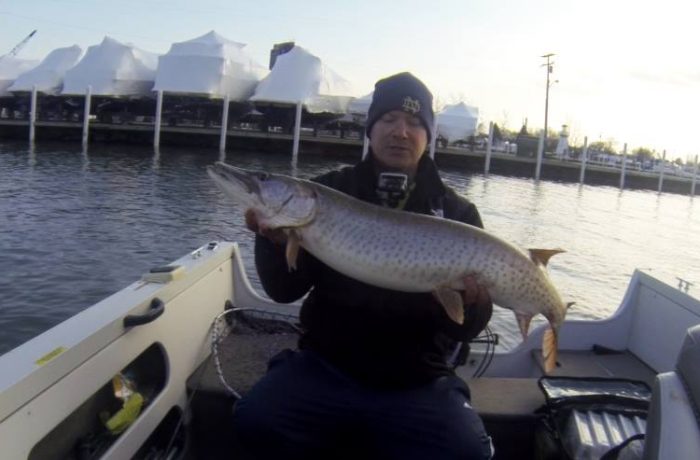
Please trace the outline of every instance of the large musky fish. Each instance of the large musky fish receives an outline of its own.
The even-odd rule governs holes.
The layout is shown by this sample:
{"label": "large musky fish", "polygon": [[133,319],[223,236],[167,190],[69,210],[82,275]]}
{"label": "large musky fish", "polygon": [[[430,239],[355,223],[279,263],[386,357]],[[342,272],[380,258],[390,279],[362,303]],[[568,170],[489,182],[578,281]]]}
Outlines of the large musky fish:
{"label": "large musky fish", "polygon": [[294,268],[297,253],[300,246],[337,271],[363,282],[380,287],[407,292],[432,292],[454,322],[463,323],[464,315],[461,293],[465,277],[472,276],[487,289],[494,303],[514,311],[524,340],[532,317],[541,312],[552,326],[544,334],[542,349],[546,373],[556,366],[558,331],[567,309],[544,269],[548,259],[562,250],[531,250],[527,253],[478,228],[443,218],[389,209],[362,201],[317,183],[281,175],[243,170],[220,162],[208,167],[209,174],[225,194],[246,209],[254,209],[260,227],[266,229],[284,228],[288,236],[287,259],[290,268]]}

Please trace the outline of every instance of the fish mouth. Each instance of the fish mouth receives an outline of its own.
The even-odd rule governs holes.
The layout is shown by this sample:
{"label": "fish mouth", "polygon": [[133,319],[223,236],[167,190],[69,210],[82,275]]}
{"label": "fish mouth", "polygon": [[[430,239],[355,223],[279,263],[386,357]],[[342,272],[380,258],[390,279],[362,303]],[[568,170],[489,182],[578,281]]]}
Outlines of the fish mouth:
{"label": "fish mouth", "polygon": [[259,195],[260,191],[260,187],[257,178],[248,171],[221,162],[217,162],[213,165],[207,166],[207,171],[210,177],[218,184],[226,189],[233,187],[241,189],[246,193]]}

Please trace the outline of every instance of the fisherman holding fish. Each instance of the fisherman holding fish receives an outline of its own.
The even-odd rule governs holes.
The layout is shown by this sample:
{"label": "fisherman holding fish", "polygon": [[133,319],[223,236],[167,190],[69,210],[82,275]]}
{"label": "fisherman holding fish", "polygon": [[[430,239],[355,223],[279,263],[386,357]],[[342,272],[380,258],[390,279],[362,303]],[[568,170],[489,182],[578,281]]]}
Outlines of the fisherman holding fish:
{"label": "fisherman holding fish", "polygon": [[[446,302],[433,292],[404,292],[370,285],[336,271],[305,250],[288,243],[289,234],[260,224],[257,212],[250,208],[246,214],[247,227],[256,232],[255,259],[262,285],[273,301],[294,302],[308,293],[300,313],[302,330],[298,351],[285,350],[270,361],[267,374],[235,405],[234,422],[239,445],[253,458],[336,458],[354,454],[356,458],[417,459],[484,459],[492,457],[492,444],[477,413],[471,407],[468,386],[454,374],[452,358],[485,328],[493,310],[488,291],[471,277],[463,279],[457,302]],[[409,73],[400,73],[378,81],[367,116],[366,133],[370,140],[369,154],[361,163],[322,175],[314,181],[368,202],[409,212],[443,217],[477,227],[483,227],[477,207],[442,182],[432,158],[425,154],[434,120],[432,94],[422,82]],[[292,247],[294,270],[287,267]]]}

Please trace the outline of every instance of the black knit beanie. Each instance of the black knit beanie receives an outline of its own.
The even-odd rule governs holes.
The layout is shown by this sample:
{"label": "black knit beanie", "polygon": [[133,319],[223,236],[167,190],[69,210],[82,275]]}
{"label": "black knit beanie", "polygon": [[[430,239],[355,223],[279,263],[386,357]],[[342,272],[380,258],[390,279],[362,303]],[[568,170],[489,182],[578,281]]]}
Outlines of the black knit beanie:
{"label": "black knit beanie", "polygon": [[401,110],[414,115],[419,118],[427,133],[428,143],[430,141],[434,117],[432,105],[432,94],[423,83],[409,72],[403,72],[380,80],[376,83],[371,104],[368,111],[366,125],[366,134],[369,138],[373,124],[384,114],[393,110]]}

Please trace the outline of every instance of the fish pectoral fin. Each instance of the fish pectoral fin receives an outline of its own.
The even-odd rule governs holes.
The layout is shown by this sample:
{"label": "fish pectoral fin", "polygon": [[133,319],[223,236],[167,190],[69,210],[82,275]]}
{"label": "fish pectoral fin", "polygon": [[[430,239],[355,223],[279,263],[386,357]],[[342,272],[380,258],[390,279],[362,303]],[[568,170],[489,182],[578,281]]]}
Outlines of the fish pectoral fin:
{"label": "fish pectoral fin", "polygon": [[558,340],[556,331],[550,327],[545,332],[543,336],[542,352],[543,356],[544,368],[546,374],[551,373],[557,365],[558,345]]}
{"label": "fish pectoral fin", "polygon": [[287,242],[285,250],[285,254],[288,267],[289,271],[296,270],[296,263],[299,251],[300,243],[301,240],[295,231],[292,230],[288,232],[287,238]]}
{"label": "fish pectoral fin", "polygon": [[445,311],[451,320],[459,324],[464,324],[464,311],[462,295],[457,291],[446,286],[436,288],[433,292],[433,294],[436,299],[443,307]]}
{"label": "fish pectoral fin", "polygon": [[535,264],[539,265],[546,266],[550,258],[555,255],[560,253],[567,252],[561,249],[529,249],[528,251],[531,259]]}
{"label": "fish pectoral fin", "polygon": [[523,341],[525,341],[528,334],[530,323],[533,315],[530,315],[515,313],[516,318],[522,337]]}

